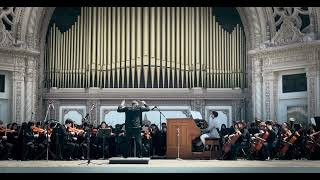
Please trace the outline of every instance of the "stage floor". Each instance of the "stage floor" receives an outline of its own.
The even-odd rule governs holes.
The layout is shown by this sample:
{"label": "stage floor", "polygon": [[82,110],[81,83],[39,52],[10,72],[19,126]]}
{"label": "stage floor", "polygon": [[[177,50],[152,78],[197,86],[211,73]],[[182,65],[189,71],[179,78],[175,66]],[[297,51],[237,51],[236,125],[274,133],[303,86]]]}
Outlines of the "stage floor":
{"label": "stage floor", "polygon": [[320,172],[320,161],[296,160],[292,160],[286,161],[282,160],[260,161],[236,160],[237,161],[205,160],[155,160],[151,159],[148,164],[109,164],[109,160],[92,160],[89,165],[86,160],[78,161],[48,161],[44,160],[40,161],[0,161],[0,173],[252,173],[311,173]]}

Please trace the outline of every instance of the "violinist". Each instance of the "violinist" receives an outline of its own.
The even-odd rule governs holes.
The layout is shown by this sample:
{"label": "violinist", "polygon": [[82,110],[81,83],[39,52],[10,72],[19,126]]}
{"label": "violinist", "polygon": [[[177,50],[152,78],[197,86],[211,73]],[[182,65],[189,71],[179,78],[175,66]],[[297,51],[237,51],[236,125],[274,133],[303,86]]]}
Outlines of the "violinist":
{"label": "violinist", "polygon": [[33,129],[35,126],[34,122],[31,121],[27,123],[27,126],[24,132],[23,141],[23,147],[24,151],[23,160],[28,160],[32,159],[34,154],[35,148],[35,138],[34,134]]}
{"label": "violinist", "polygon": [[0,120],[0,158],[3,159],[12,159],[12,154],[13,144],[12,144],[8,142],[8,138],[7,134],[12,132],[11,130],[4,127],[4,125],[3,121]]}
{"label": "violinist", "polygon": [[151,148],[152,144],[151,135],[151,130],[148,124],[145,124],[142,128],[142,155],[145,156],[150,156],[151,154]]}
{"label": "violinist", "polygon": [[167,140],[166,142],[167,138],[167,127],[166,123],[162,123],[161,138],[161,153],[160,151],[161,156],[164,156],[166,153],[166,148],[167,142],[166,144]]}
{"label": "violinist", "polygon": [[72,143],[72,135],[76,134],[74,133],[76,132],[69,132],[69,130],[68,129],[72,127],[72,125],[73,121],[70,119],[66,119],[65,121],[65,125],[63,126],[61,126],[63,139],[62,145],[63,143],[63,153],[64,159],[69,160],[75,159],[77,156],[77,152],[76,145],[73,141]]}
{"label": "violinist", "polygon": [[[242,151],[247,151],[248,143],[249,143],[250,135],[245,123],[241,121],[238,122],[235,122],[234,127],[234,133],[228,136],[228,140],[225,143],[224,147],[230,146],[230,151],[226,153],[226,150],[224,149],[225,156],[223,157],[224,159],[233,160],[237,159],[237,156],[242,153],[247,153]],[[234,136],[238,138],[235,138],[235,142],[232,142]]]}

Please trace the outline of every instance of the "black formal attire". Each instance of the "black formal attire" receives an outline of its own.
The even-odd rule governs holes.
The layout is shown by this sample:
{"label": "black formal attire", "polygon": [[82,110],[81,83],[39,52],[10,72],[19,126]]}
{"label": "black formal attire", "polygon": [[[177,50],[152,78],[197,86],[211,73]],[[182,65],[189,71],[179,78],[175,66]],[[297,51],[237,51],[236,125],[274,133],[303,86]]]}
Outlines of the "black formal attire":
{"label": "black formal attire", "polygon": [[[150,110],[149,106],[145,104],[143,108],[143,106],[134,106],[128,107],[120,105],[118,108],[117,112],[125,112],[125,118],[126,116],[125,123],[126,140],[128,147],[128,151],[132,150],[131,149],[132,144],[131,142],[133,137],[135,142],[136,148],[136,154],[139,158],[141,155],[142,142],[141,140],[142,120],[142,112],[145,112]],[[125,155],[128,156],[128,155],[129,154]]]}

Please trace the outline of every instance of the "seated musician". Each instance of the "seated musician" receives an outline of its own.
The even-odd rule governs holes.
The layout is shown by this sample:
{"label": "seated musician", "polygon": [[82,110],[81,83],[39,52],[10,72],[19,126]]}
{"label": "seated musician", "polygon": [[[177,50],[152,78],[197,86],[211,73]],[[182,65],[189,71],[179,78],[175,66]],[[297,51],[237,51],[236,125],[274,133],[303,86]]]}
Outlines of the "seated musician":
{"label": "seated musician", "polygon": [[31,121],[27,123],[27,126],[24,133],[23,140],[24,144],[23,145],[24,151],[23,160],[30,160],[34,154],[35,146],[35,137],[32,129],[36,126],[35,125],[34,122]]}
{"label": "seated musician", "polygon": [[[98,145],[98,149],[100,153],[98,154],[102,154],[103,152],[108,155],[109,155],[109,151],[110,143],[109,144],[110,137],[97,137],[95,141],[96,142],[94,143]],[[108,127],[107,123],[103,121],[104,122],[101,122],[98,132],[101,129],[112,129]],[[111,134],[109,135],[114,135],[111,131]],[[99,135],[99,132],[98,133]]]}
{"label": "seated musician", "polygon": [[71,160],[75,158],[78,154],[77,155],[78,150],[75,143],[73,142],[72,141],[72,136],[76,133],[74,132],[70,132],[69,129],[71,129],[73,121],[71,119],[67,119],[65,120],[65,124],[64,126],[60,126],[62,130],[63,142],[63,154],[65,159],[67,160]]}
{"label": "seated musician", "polygon": [[202,133],[203,133],[200,137],[201,142],[200,142],[196,145],[200,146],[202,142],[202,145],[206,144],[205,143],[205,139],[208,138],[220,138],[220,136],[218,132],[218,123],[216,119],[218,117],[218,113],[216,111],[212,111],[209,118],[208,127],[205,129],[204,129]]}
{"label": "seated musician", "polygon": [[255,137],[259,137],[259,135],[261,139],[265,133],[267,133],[269,134],[265,140],[263,140],[263,145],[261,149],[258,153],[258,158],[261,160],[265,160],[269,158],[274,147],[274,142],[276,139],[276,134],[272,127],[272,121],[266,121],[265,123],[263,122],[260,123],[260,133],[256,134],[255,133]]}
{"label": "seated musician", "polygon": [[151,139],[152,143],[151,147],[152,151],[151,149],[151,155],[154,155],[161,156],[161,133],[157,125],[155,124],[151,124]]}
{"label": "seated musician", "polygon": [[[235,160],[239,154],[243,153],[247,153],[248,145],[250,137],[249,131],[247,130],[246,125],[244,122],[240,121],[234,124],[234,128],[235,132],[231,135],[229,135],[229,139],[231,140],[225,142],[226,143],[231,143],[229,146],[231,146],[231,148],[229,152],[226,152],[224,148],[224,154],[225,154],[223,158],[229,160]],[[231,141],[233,135],[234,137],[235,135],[239,135],[238,139],[232,144],[232,139]],[[225,144],[224,147],[226,147]],[[243,154],[245,155],[247,154]]]}
{"label": "seated musician", "polygon": [[3,120],[2,122],[0,119],[0,158],[3,159],[12,159],[12,155],[13,155],[12,151],[13,147],[13,144],[8,141],[8,137],[7,134],[11,133],[10,129],[6,129],[4,126]]}

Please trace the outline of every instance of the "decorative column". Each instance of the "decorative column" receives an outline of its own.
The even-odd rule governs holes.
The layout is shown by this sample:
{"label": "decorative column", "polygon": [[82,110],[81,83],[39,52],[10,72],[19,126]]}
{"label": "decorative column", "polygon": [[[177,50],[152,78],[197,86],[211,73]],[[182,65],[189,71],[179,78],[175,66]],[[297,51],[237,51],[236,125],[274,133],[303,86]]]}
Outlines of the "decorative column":
{"label": "decorative column", "polygon": [[274,82],[275,78],[273,72],[268,71],[263,73],[263,77],[264,101],[263,100],[264,108],[264,120],[270,120],[274,119],[275,110],[274,109]]}
{"label": "decorative column", "polygon": [[318,71],[317,73],[317,68],[314,64],[314,66],[310,66],[306,68],[307,83],[308,99],[308,119],[315,116],[316,108],[316,93],[318,88],[316,86],[316,82]]}
{"label": "decorative column", "polygon": [[[99,117],[97,117],[98,111],[98,101],[94,100],[88,100],[86,106],[86,112],[89,113],[90,123],[94,125],[94,126],[98,126],[98,122],[99,123],[97,118]],[[90,114],[90,111],[93,105],[95,106],[91,112]]]}
{"label": "decorative column", "polygon": [[25,100],[24,91],[24,71],[22,70],[17,70],[13,72],[13,97],[12,95],[13,99],[12,104],[13,105],[12,112],[12,116],[13,122],[20,123],[20,124],[25,121],[27,120],[25,119],[24,118],[24,98]]}
{"label": "decorative column", "polygon": [[[27,65],[26,67],[25,86],[25,118],[23,118],[27,121],[31,120],[31,115],[34,111],[35,113],[35,103],[34,99],[36,90],[34,85],[35,83],[35,79],[34,81],[35,75],[35,63],[33,58],[29,58],[26,64]],[[36,120],[34,117],[36,116],[33,116],[33,119]]]}
{"label": "decorative column", "polygon": [[205,119],[205,101],[202,99],[195,99],[197,100],[192,100],[191,103],[191,110],[194,111],[199,111],[204,119]]}
{"label": "decorative column", "polygon": [[252,73],[253,71],[253,78],[252,87],[253,95],[252,99],[253,109],[254,118],[258,118],[261,119],[262,117],[262,78],[262,63],[260,59],[253,59],[253,64],[254,62]]}

